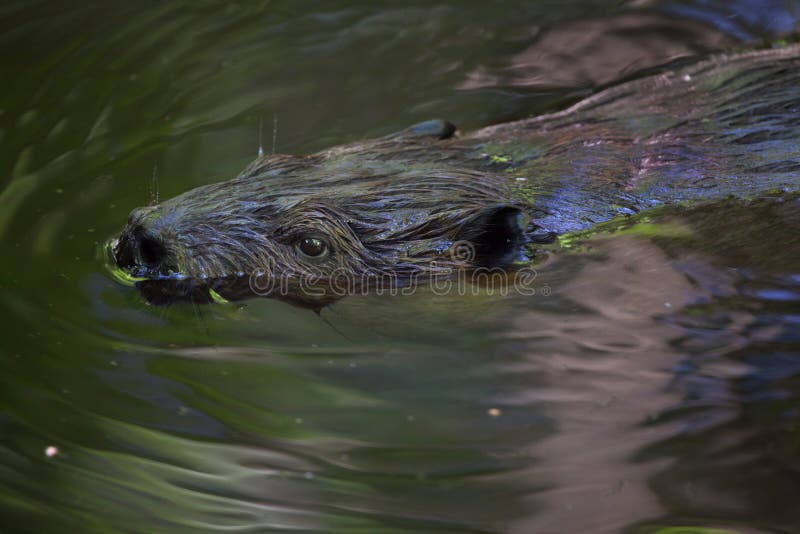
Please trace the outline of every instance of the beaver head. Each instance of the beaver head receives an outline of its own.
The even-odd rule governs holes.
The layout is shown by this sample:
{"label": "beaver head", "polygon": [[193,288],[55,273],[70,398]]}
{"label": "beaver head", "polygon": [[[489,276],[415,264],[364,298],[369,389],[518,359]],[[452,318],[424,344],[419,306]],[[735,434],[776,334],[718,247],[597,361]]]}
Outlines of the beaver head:
{"label": "beaver head", "polygon": [[178,300],[209,301],[214,292],[231,301],[253,295],[267,295],[317,308],[348,293],[364,290],[375,283],[401,286],[457,266],[499,266],[512,261],[524,235],[526,221],[521,207],[511,202],[501,180],[492,180],[484,173],[464,167],[464,149],[441,138],[435,127],[449,124],[437,121],[377,140],[339,147],[311,156],[270,155],[259,158],[233,180],[194,189],[155,206],[134,209],[121,235],[109,246],[117,265],[134,278],[143,295],[152,303],[166,303]]}

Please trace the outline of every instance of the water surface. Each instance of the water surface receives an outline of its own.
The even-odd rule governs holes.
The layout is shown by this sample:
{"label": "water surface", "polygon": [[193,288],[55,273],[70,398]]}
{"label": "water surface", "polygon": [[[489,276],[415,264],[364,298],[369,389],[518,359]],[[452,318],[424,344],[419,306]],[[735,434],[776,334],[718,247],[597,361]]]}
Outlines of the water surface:
{"label": "water surface", "polygon": [[795,196],[757,198],[611,224],[540,254],[533,294],[368,295],[348,298],[318,314],[268,299],[229,305],[154,307],[111,279],[104,266],[101,243],[121,228],[130,209],[199,185],[233,177],[259,150],[302,153],[399,130],[419,121],[442,116],[467,129],[557,109],[606,84],[721,50],[781,38],[798,27],[800,4],[793,2],[473,1],[383,3],[339,1],[188,2],[5,2],[0,9],[0,246],[0,322],[0,528],[10,532],[175,532],[288,530],[426,532],[652,532],[682,526],[737,532],[797,532],[800,517],[800,203]]}

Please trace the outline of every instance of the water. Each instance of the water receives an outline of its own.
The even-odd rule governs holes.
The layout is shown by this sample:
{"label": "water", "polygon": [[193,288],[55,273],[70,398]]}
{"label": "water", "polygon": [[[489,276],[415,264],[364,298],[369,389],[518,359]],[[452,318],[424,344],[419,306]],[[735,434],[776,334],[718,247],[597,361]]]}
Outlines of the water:
{"label": "water", "polygon": [[106,273],[100,245],[123,226],[130,208],[151,202],[155,171],[160,198],[233,176],[262,149],[298,154],[397,130],[440,115],[467,129],[558,108],[616,78],[634,77],[668,61],[754,40],[776,38],[798,27],[798,2],[485,2],[404,2],[397,5],[352,1],[316,2],[96,2],[68,8],[59,2],[5,2],[0,9],[0,166],[0,289],[0,366],[0,529],[10,532],[210,531],[215,530],[646,532],[682,526],[737,532],[797,532],[800,523],[800,274],[800,212],[797,197],[759,199],[611,225],[583,240],[541,254],[532,295],[374,295],[349,298],[316,314],[275,301],[254,299],[241,305],[150,307]]}

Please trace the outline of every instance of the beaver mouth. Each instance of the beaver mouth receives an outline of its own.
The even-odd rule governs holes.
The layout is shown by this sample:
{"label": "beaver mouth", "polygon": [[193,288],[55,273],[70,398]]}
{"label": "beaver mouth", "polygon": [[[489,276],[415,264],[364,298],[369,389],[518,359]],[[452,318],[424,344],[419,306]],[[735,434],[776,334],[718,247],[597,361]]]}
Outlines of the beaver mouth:
{"label": "beaver mouth", "polygon": [[191,280],[146,279],[135,282],[135,287],[148,303],[154,305],[163,306],[179,302],[187,302],[207,304],[213,301],[211,294],[211,289],[207,285],[199,284]]}
{"label": "beaver mouth", "polygon": [[166,273],[126,260],[121,256],[120,237],[107,240],[104,246],[105,265],[112,278],[123,285],[136,288],[149,304],[164,305],[181,302],[203,303],[222,302],[230,300],[222,295],[229,294],[232,301],[240,291],[236,290],[238,284],[229,278],[211,279],[195,279],[183,273],[170,271]]}
{"label": "beaver mouth", "polygon": [[[280,278],[272,276],[269,270],[260,269],[249,273],[241,271],[231,275],[197,277],[171,269],[165,272],[155,266],[151,266],[141,257],[132,255],[123,235],[110,239],[104,243],[102,252],[106,269],[112,279],[124,286],[134,287],[149,304],[163,306],[184,302],[190,302],[195,304],[226,303],[243,300],[255,296],[270,296],[290,302],[296,305],[318,309],[341,298],[343,289],[337,287],[337,292],[326,292],[325,289],[334,289],[325,285],[329,281],[323,277],[309,277],[309,284],[317,282],[322,285],[306,294],[301,291],[297,294],[285,291],[277,282]],[[283,282],[296,282],[303,277],[289,275]]]}

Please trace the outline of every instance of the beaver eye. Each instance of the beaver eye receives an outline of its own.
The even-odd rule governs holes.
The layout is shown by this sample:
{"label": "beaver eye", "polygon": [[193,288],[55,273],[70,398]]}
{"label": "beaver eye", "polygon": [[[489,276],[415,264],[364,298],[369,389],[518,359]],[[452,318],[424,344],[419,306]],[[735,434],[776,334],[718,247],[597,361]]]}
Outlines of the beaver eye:
{"label": "beaver eye", "polygon": [[322,239],[315,237],[303,237],[296,243],[296,247],[299,252],[305,256],[312,258],[318,258],[326,254],[328,250],[328,244]]}

